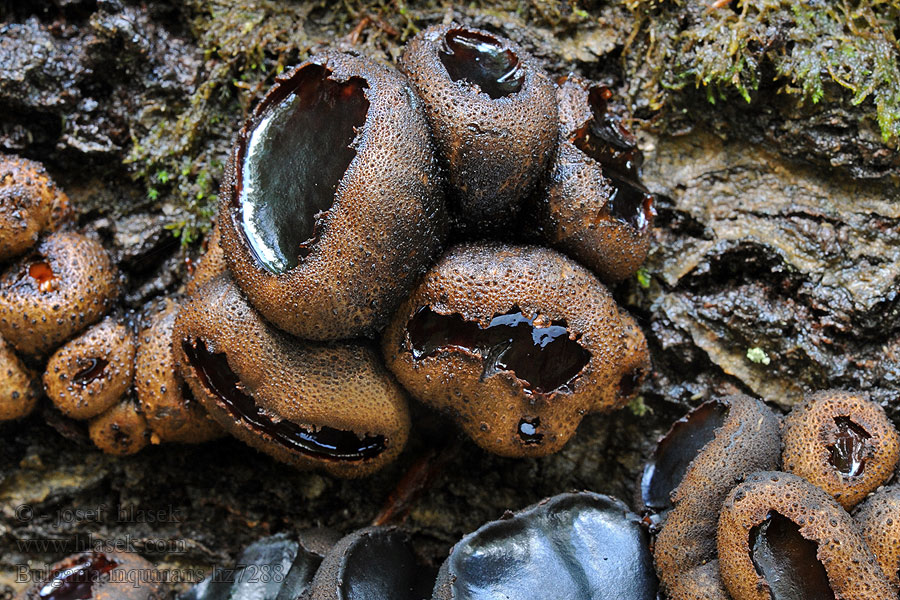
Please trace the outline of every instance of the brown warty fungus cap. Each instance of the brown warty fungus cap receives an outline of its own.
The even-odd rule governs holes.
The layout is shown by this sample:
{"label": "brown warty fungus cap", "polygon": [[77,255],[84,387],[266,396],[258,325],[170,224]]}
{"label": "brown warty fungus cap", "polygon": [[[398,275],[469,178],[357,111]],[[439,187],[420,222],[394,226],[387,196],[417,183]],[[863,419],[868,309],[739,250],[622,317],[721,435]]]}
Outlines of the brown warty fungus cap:
{"label": "brown warty fungus cap", "polygon": [[16,419],[26,416],[33,410],[37,402],[40,392],[38,375],[26,367],[7,342],[0,336],[0,421],[4,421]]}
{"label": "brown warty fungus cap", "polygon": [[10,155],[0,155],[0,263],[25,252],[36,244],[42,232],[57,229],[70,215],[69,201],[65,193],[58,189],[42,165],[33,161]]}
{"label": "brown warty fungus cap", "polygon": [[868,400],[862,393],[831,390],[813,394],[797,405],[785,419],[783,460],[785,471],[801,476],[834,496],[843,507],[849,510],[869,493],[890,479],[900,458],[900,437],[881,406]]}
{"label": "brown warty fungus cap", "polygon": [[266,319],[286,331],[306,339],[329,340],[374,334],[380,329],[438,253],[447,228],[440,172],[435,158],[422,104],[404,77],[393,69],[357,55],[332,52],[314,57],[279,78],[239,134],[220,192],[219,217],[222,247],[234,279]]}
{"label": "brown warty fungus cap", "polygon": [[204,254],[198,258],[185,285],[185,294],[189,296],[193,295],[209,281],[221,274],[227,272],[227,266],[221,244],[221,230],[217,221],[203,242],[205,249]]}
{"label": "brown warty fungus cap", "polygon": [[108,454],[119,455],[130,455],[136,453],[148,445],[150,438],[150,431],[143,415],[139,412],[136,399],[130,393],[118,403],[90,421],[88,428],[90,438],[97,448]]}
{"label": "brown warty fungus cap", "polygon": [[400,308],[383,336],[383,351],[390,369],[413,396],[453,418],[479,446],[504,456],[542,456],[559,450],[574,433],[584,414],[612,410],[626,404],[650,369],[645,339],[631,317],[620,311],[609,292],[589,271],[561,254],[545,248],[486,243],[460,245],[448,251],[428,273],[413,294]]}
{"label": "brown warty fungus cap", "polygon": [[829,494],[796,475],[779,472],[760,472],[751,476],[729,494],[723,505],[718,527],[718,548],[720,573],[733,600],[767,600],[786,598],[809,600],[896,600],[896,596],[850,515]]}
{"label": "brown warty fungus cap", "polygon": [[106,251],[100,243],[83,235],[69,232],[57,232],[44,239],[35,252],[12,264],[0,279],[0,334],[20,352],[27,355],[42,355],[55,348],[75,334],[100,320],[113,303],[118,293],[118,276]]}
{"label": "brown warty fungus cap", "polygon": [[557,89],[560,117],[560,139],[558,153],[550,170],[549,182],[537,209],[540,228],[547,242],[581,261],[605,281],[618,281],[631,276],[645,259],[649,249],[651,226],[654,215],[653,198],[641,183],[639,173],[642,157],[634,138],[618,119],[606,110],[610,93],[607,88],[570,74]]}
{"label": "brown warty fungus cap", "polygon": [[547,168],[557,144],[558,123],[556,98],[553,84],[531,56],[510,40],[482,30],[452,24],[429,27],[408,42],[400,62],[401,69],[407,74],[423,99],[439,154],[448,171],[451,206],[464,225],[474,229],[489,230],[505,226],[519,210],[522,199],[530,193]]}
{"label": "brown warty fungus cap", "polygon": [[900,486],[896,485],[876,491],[858,506],[853,515],[869,547],[873,551],[882,570],[896,591],[900,587],[900,542]]}
{"label": "brown warty fungus cap", "polygon": [[407,440],[409,419],[406,396],[382,365],[376,351],[357,343],[312,344],[283,333],[262,319],[231,280],[224,275],[209,283],[181,308],[173,331],[173,346],[181,372],[193,393],[225,430],[248,444],[300,469],[319,468],[339,477],[364,476],[384,466],[398,455]]}
{"label": "brown warty fungus cap", "polygon": [[664,521],[654,547],[656,568],[669,600],[705,599],[712,600],[727,600],[727,594],[718,572],[716,533],[719,511],[723,501],[733,486],[755,471],[777,467],[780,454],[780,421],[763,402],[744,395],[733,395],[705,402],[677,422],[662,439],[645,467],[640,488],[639,504],[644,512],[658,513]]}
{"label": "brown warty fungus cap", "polygon": [[138,346],[135,364],[135,391],[140,409],[144,416],[151,431],[151,442],[156,444],[165,442],[202,443],[222,436],[224,432],[193,396],[179,373],[172,347],[172,333],[178,310],[178,302],[170,297],[149,304],[144,313],[142,327],[138,334]]}
{"label": "brown warty fungus cap", "polygon": [[60,347],[49,359],[43,377],[44,387],[47,395],[58,409],[68,417],[83,420],[96,416],[120,401],[132,384],[134,373],[135,345],[134,335],[126,324],[110,316]]}

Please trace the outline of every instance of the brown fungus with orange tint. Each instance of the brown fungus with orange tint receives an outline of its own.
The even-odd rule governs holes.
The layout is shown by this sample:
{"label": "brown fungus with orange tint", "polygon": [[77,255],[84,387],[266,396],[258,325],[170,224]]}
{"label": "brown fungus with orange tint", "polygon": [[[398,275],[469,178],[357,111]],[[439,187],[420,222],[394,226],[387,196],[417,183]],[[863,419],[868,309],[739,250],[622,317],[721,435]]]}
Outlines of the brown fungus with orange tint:
{"label": "brown fungus with orange tint", "polygon": [[179,302],[171,298],[164,298],[147,306],[142,317],[142,325],[137,335],[138,345],[135,362],[135,391],[140,409],[151,431],[151,442],[155,444],[168,442],[191,443],[202,443],[222,436],[225,432],[208,414],[200,402],[196,400],[181,376],[176,363],[172,345],[172,334],[179,307]]}
{"label": "brown fungus with orange tint", "polygon": [[150,432],[145,418],[140,412],[137,401],[133,394],[129,393],[126,397],[99,415],[90,420],[88,426],[89,436],[94,445],[105,453],[115,455],[131,455],[137,453],[150,443]]}
{"label": "brown fungus with orange tint", "polygon": [[897,597],[853,520],[829,494],[796,475],[778,472],[761,472],[752,475],[731,491],[723,504],[717,532],[720,573],[733,600],[892,600]]}
{"label": "brown fungus with orange tint", "polygon": [[279,78],[242,129],[225,174],[219,201],[219,224],[225,259],[236,281],[264,317],[283,330],[307,339],[330,340],[373,334],[380,329],[440,250],[446,229],[442,182],[421,102],[405,78],[391,68],[357,55],[333,52],[316,56]]}
{"label": "brown fungus with orange tint", "polygon": [[18,595],[17,600],[159,600],[167,596],[167,590],[164,585],[146,577],[135,577],[140,574],[150,575],[154,568],[153,564],[135,553],[90,551],[72,555],[52,565],[46,578],[37,581]]}
{"label": "brown fungus with orange tint", "polygon": [[894,485],[879,490],[864,500],[854,511],[853,516],[866,542],[875,555],[882,570],[895,590],[900,590],[900,534],[900,486]]}
{"label": "brown fungus with orange tint", "polygon": [[135,347],[134,335],[128,325],[114,317],[108,317],[57,349],[48,361],[43,377],[44,387],[48,397],[60,411],[68,417],[81,420],[95,417],[120,401],[132,384],[134,373]]}
{"label": "brown fungus with orange tint", "polygon": [[536,211],[540,229],[549,244],[570,254],[588,266],[604,281],[618,281],[631,276],[646,258],[649,248],[652,221],[654,216],[653,197],[640,181],[641,153],[632,134],[626,129],[619,118],[608,111],[607,103],[611,94],[607,88],[570,74],[557,89],[560,119],[559,150],[549,173],[549,182],[538,203]]}
{"label": "brown fungus with orange tint", "polygon": [[230,434],[281,461],[302,469],[319,468],[341,477],[364,476],[384,466],[398,455],[408,438],[409,418],[405,394],[381,364],[377,353],[366,345],[355,343],[314,344],[288,336],[263,320],[232,281],[223,275],[208,284],[181,308],[173,330],[173,346],[182,375],[196,398],[200,400],[213,418]]}
{"label": "brown fungus with orange tint", "polygon": [[15,353],[12,347],[0,336],[0,421],[14,420],[29,415],[34,408],[40,395],[40,387],[38,374],[29,369]]}
{"label": "brown fungus with orange tint", "polygon": [[185,294],[189,296],[193,295],[208,282],[228,270],[221,244],[221,230],[217,220],[212,229],[203,241],[204,253],[194,261],[193,265],[189,270],[189,274],[185,286]]}
{"label": "brown fungus with orange tint", "polygon": [[57,232],[44,239],[33,253],[12,264],[0,278],[0,334],[20,352],[27,355],[40,355],[45,354],[85,328],[99,321],[113,304],[119,292],[117,272],[104,248],[99,242],[80,234],[68,232]]}
{"label": "brown fungus with orange tint", "polygon": [[448,172],[451,206],[459,223],[467,228],[484,231],[502,228],[519,212],[521,200],[531,192],[547,168],[557,144],[557,105],[553,84],[532,57],[509,39],[481,30],[451,24],[429,27],[408,42],[401,59],[401,68],[410,78],[424,102],[439,154]]}
{"label": "brown fungus with orange tint", "polygon": [[590,272],[557,252],[544,248],[481,243],[456,246],[442,257],[397,312],[383,337],[382,349],[389,367],[412,396],[451,416],[476,443],[488,450],[505,456],[542,456],[559,450],[573,434],[585,413],[610,411],[625,405],[650,368],[646,341],[631,317],[619,310],[609,292]]}
{"label": "brown fungus with orange tint", "polygon": [[707,599],[724,600],[728,598],[718,572],[716,529],[721,503],[733,487],[754,471],[777,468],[780,451],[780,423],[774,413],[763,403],[747,396],[734,395],[708,401],[675,423],[659,443],[652,457],[645,466],[639,492],[639,504],[651,520],[658,519],[662,525],[654,546],[655,565],[669,600]]}
{"label": "brown fungus with orange tint", "polygon": [[783,461],[785,471],[801,476],[834,496],[843,507],[849,510],[871,492],[891,478],[900,459],[900,437],[881,406],[871,401],[862,393],[831,390],[813,394],[795,406],[785,420]]}
{"label": "brown fungus with orange tint", "polygon": [[65,193],[58,188],[40,163],[10,155],[0,155],[0,263],[25,252],[35,245],[43,232],[57,230],[71,215],[69,201]]}

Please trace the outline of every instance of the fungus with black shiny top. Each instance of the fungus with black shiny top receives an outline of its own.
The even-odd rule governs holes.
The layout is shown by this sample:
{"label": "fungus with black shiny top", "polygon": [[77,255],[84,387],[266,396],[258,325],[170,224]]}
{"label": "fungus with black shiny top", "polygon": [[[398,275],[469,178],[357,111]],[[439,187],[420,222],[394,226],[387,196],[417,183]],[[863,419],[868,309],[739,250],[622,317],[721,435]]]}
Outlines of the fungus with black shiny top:
{"label": "fungus with black shiny top", "polygon": [[454,247],[441,258],[397,312],[383,337],[382,349],[388,365],[404,387],[416,398],[453,417],[468,435],[484,449],[506,456],[542,456],[559,450],[573,434],[585,413],[618,409],[632,397],[650,366],[645,339],[631,317],[619,310],[609,292],[590,272],[557,252],[544,248],[481,243]]}
{"label": "fungus with black shiny top", "polygon": [[133,333],[126,324],[114,317],[108,317],[57,349],[48,361],[43,377],[44,387],[47,395],[58,409],[68,417],[81,420],[95,417],[120,401],[132,384],[134,373],[135,345]]}
{"label": "fungus with black shiny top", "polygon": [[208,414],[200,402],[196,400],[182,378],[177,367],[172,346],[172,334],[179,305],[177,300],[166,298],[146,306],[142,320],[142,326],[138,334],[138,346],[135,361],[135,393],[141,410],[151,431],[151,442],[155,444],[167,442],[192,443],[202,443],[222,436],[225,432]]}
{"label": "fungus with black shiny top", "polygon": [[40,355],[45,354],[85,328],[99,321],[113,304],[118,294],[118,275],[106,251],[100,243],[81,234],[66,232],[57,232],[45,238],[33,253],[12,264],[0,278],[0,334],[20,352],[27,355]]}
{"label": "fungus with black shiny top", "polygon": [[71,215],[69,201],[65,193],[58,188],[40,163],[10,155],[0,155],[0,263],[25,252],[35,245],[43,232],[57,230]]}
{"label": "fungus with black shiny top", "polygon": [[0,421],[5,421],[17,419],[27,416],[34,408],[40,395],[39,376],[26,366],[4,339],[0,336]]}
{"label": "fungus with black shiny top", "polygon": [[656,600],[658,584],[655,576],[646,533],[640,526],[640,518],[615,498],[589,492],[559,494],[516,513],[486,524],[457,543],[440,569],[433,596],[434,600],[490,600],[498,598],[514,598],[518,600],[542,600],[548,598],[560,598],[586,600]]}
{"label": "fungus with black shiny top", "polygon": [[900,486],[894,485],[876,491],[857,506],[853,516],[866,542],[875,555],[883,572],[895,590],[900,591],[900,535]]}
{"label": "fungus with black shiny top", "polygon": [[145,559],[134,553],[89,551],[70,556],[52,565],[46,578],[35,582],[18,596],[18,600],[158,600],[168,594],[165,586],[158,582],[158,578],[151,577],[155,567]]}
{"label": "fungus with black shiny top", "polygon": [[265,318],[284,330],[305,339],[328,340],[375,334],[384,324],[440,250],[446,228],[441,175],[436,162],[422,104],[404,77],[393,69],[357,55],[333,52],[315,56],[278,79],[241,131],[223,180],[219,206],[222,249],[235,280]]}
{"label": "fungus with black shiny top", "polygon": [[760,472],[751,476],[730,493],[723,504],[717,532],[720,573],[733,600],[893,600],[897,597],[851,517],[829,494],[796,475],[778,472]]}
{"label": "fungus with black shiny top", "polygon": [[801,476],[831,494],[848,510],[863,499],[866,495],[890,479],[900,459],[900,437],[882,407],[860,393],[831,390],[815,393],[795,406],[785,420],[783,461],[785,471]]}
{"label": "fungus with black shiny top", "polygon": [[319,468],[337,476],[356,477],[371,473],[394,459],[405,444],[410,424],[405,394],[381,365],[377,352],[360,343],[313,344],[288,336],[263,320],[231,280],[223,276],[212,281],[181,307],[173,332],[173,346],[181,373],[197,399],[226,431],[252,446],[300,469]]}
{"label": "fungus with black shiny top", "polygon": [[559,148],[556,159],[550,169],[549,182],[537,205],[537,218],[541,232],[549,244],[570,254],[588,266],[604,281],[618,281],[631,276],[646,258],[649,248],[650,230],[655,212],[652,196],[640,181],[641,153],[632,134],[625,128],[620,119],[606,109],[611,94],[607,88],[572,75],[562,81],[557,91],[560,119]]}
{"label": "fungus with black shiny top", "polygon": [[130,393],[116,404],[89,421],[88,428],[89,437],[96,447],[108,454],[123,456],[135,454],[147,446],[150,441],[150,432],[145,418],[140,412],[136,398]]}
{"label": "fungus with black shiny top", "polygon": [[754,471],[777,468],[780,452],[780,423],[774,413],[763,403],[747,396],[735,395],[707,401],[676,422],[659,443],[652,457],[645,466],[639,491],[639,504],[652,521],[656,520],[661,529],[654,545],[654,557],[662,585],[670,600],[704,599],[727,600],[727,594],[718,572],[716,529],[721,504],[732,488]]}
{"label": "fungus with black shiny top", "polygon": [[520,209],[521,200],[531,192],[546,170],[557,144],[557,104],[553,84],[532,56],[510,40],[486,31],[452,24],[428,27],[408,42],[400,61],[401,68],[409,77],[423,99],[440,157],[447,168],[451,203],[456,218],[464,227],[479,230],[495,230],[507,225]]}

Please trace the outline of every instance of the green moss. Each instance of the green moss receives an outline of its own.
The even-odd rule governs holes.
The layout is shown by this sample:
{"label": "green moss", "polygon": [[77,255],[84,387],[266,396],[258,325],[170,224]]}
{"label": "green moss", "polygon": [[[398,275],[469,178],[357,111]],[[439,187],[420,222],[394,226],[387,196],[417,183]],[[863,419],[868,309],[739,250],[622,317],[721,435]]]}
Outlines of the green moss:
{"label": "green moss", "polygon": [[733,2],[658,2],[654,0],[625,0],[636,17],[636,29],[627,50],[625,67],[655,110],[667,105],[674,93],[691,86],[703,89],[710,103],[730,98],[732,90],[751,103],[762,86],[774,81],[776,93],[795,95],[801,103],[838,102],[869,105],[885,142],[900,147],[900,46],[896,37],[900,13],[900,0],[823,0],[807,2],[788,0],[737,0]]}

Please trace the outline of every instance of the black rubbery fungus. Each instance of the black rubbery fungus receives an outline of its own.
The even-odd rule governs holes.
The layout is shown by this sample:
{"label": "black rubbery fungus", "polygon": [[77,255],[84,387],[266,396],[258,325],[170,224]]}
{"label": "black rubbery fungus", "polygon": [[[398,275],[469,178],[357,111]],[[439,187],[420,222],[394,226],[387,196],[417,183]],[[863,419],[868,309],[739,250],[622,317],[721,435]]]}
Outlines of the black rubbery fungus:
{"label": "black rubbery fungus", "polygon": [[875,555],[882,570],[895,590],[900,590],[900,544],[897,543],[900,538],[900,486],[894,485],[879,490],[867,498],[858,506],[853,515],[866,542]]}
{"label": "black rubbery fungus", "polygon": [[645,469],[640,491],[643,508],[657,512],[669,510],[654,546],[654,557],[663,588],[670,600],[700,599],[725,600],[727,596],[718,572],[716,532],[719,510],[723,500],[735,485],[753,472],[777,467],[781,449],[778,417],[760,401],[742,394],[708,401],[677,422],[659,444],[653,457]]}
{"label": "black rubbery fungus", "polygon": [[892,476],[900,459],[900,436],[880,405],[867,399],[864,394],[832,390],[813,394],[795,406],[785,420],[783,462],[785,471],[801,476],[834,496],[845,509],[850,509]]}
{"label": "black rubbery fungus", "polygon": [[418,563],[405,534],[397,529],[388,527],[368,527],[354,532],[338,541],[325,556],[312,582],[308,600],[368,600],[379,599],[404,600],[421,600],[430,592],[434,581],[433,572]]}
{"label": "black rubbery fungus", "polygon": [[273,324],[299,337],[320,340],[346,338],[378,331],[440,249],[446,227],[441,181],[422,105],[404,77],[392,69],[356,55],[329,53],[314,57],[282,77],[262,101],[240,133],[224,178],[219,208],[221,243],[230,270],[255,307]]}
{"label": "black rubbery fungus", "polygon": [[173,332],[173,347],[182,375],[196,397],[225,430],[252,446],[298,468],[321,468],[337,476],[354,477],[369,474],[395,458],[405,443],[410,425],[405,395],[383,367],[375,350],[357,343],[314,344],[293,338],[264,321],[229,278],[222,276],[210,282],[180,309]]}
{"label": "black rubbery fungus", "polygon": [[434,600],[488,600],[498,598],[513,598],[520,600],[578,599],[583,600],[656,600],[658,584],[654,573],[646,534],[640,526],[640,519],[618,500],[590,492],[557,495],[503,519],[486,524],[457,543],[440,569],[434,592]]}
{"label": "black rubbery fungus", "polygon": [[389,368],[414,397],[452,416],[470,437],[484,449],[507,456],[541,456],[559,450],[573,434],[585,413],[614,410],[625,404],[650,368],[646,341],[631,317],[619,310],[607,289],[587,270],[561,254],[545,248],[486,243],[455,246],[441,258],[397,312],[384,335],[382,348]]}
{"label": "black rubbery fungus", "polygon": [[165,587],[150,577],[153,565],[135,553],[91,551],[72,555],[51,566],[48,577],[44,580],[36,582],[18,596],[18,600],[159,600],[167,595]]}
{"label": "black rubbery fungus", "polygon": [[34,408],[40,393],[39,379],[38,375],[29,369],[15,353],[9,344],[0,336],[0,421],[14,420],[28,415]]}
{"label": "black rubbery fungus", "polygon": [[399,63],[423,99],[439,153],[446,165],[453,204],[464,225],[475,229],[490,230],[506,225],[519,209],[520,201],[529,193],[545,171],[557,144],[557,107],[553,84],[537,65],[535,60],[510,40],[484,31],[453,24],[429,27],[410,40]]}
{"label": "black rubbery fungus", "polygon": [[830,495],[796,475],[778,472],[760,472],[751,476],[729,494],[723,505],[718,526],[719,569],[733,600],[882,600],[895,599],[896,595],[852,519]]}
{"label": "black rubbery fungus", "polygon": [[653,198],[640,182],[639,170],[642,157],[634,139],[617,118],[607,111],[608,89],[570,74],[557,89],[560,118],[559,149],[550,171],[548,184],[537,211],[540,228],[546,240],[553,246],[571,254],[592,269],[603,281],[616,281],[631,276],[645,259],[649,248],[651,226],[654,215]]}
{"label": "black rubbery fungus", "polygon": [[100,320],[118,295],[118,276],[106,251],[100,243],[77,233],[57,232],[44,239],[37,248],[36,253],[13,263],[0,279],[0,334],[20,352],[27,355],[40,355],[46,353],[86,327]]}
{"label": "black rubbery fungus", "polygon": [[66,194],[58,189],[41,164],[15,156],[0,155],[0,263],[10,258],[23,253],[35,245],[43,232],[55,230],[71,216],[70,204]]}

